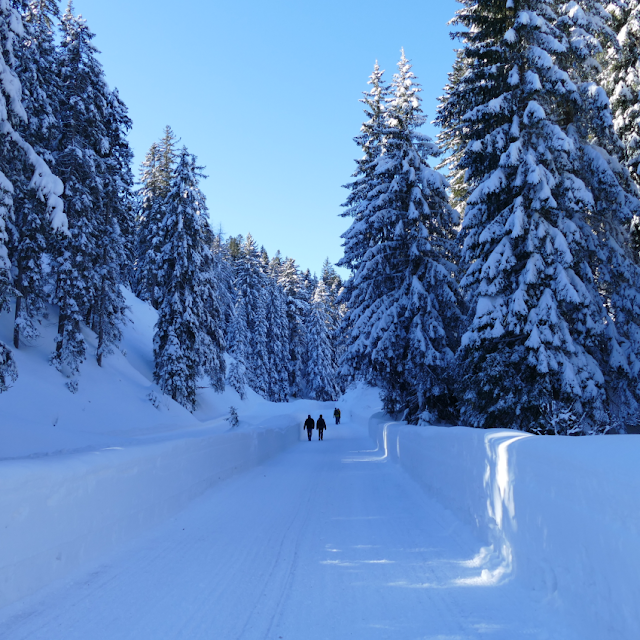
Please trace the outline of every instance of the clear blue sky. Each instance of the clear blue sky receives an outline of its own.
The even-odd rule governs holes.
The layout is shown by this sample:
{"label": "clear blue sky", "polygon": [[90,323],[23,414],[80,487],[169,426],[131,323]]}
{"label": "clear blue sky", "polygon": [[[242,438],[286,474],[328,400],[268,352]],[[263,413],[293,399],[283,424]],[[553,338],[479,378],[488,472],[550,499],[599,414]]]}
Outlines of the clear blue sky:
{"label": "clear blue sky", "polygon": [[[213,226],[233,235],[249,233],[273,255],[277,250],[318,273],[325,256],[335,263],[342,255],[340,234],[350,225],[348,219],[338,217],[347,191],[340,186],[349,182],[359,150],[352,140],[363,121],[362,106],[358,101],[377,58],[390,81],[403,46],[423,87],[424,110],[431,121],[454,57],[447,23],[459,6],[454,0],[411,0],[395,5],[377,0],[324,0],[320,3],[297,0],[247,0],[240,2],[197,0],[181,5],[163,0],[75,0],[75,13],[82,13],[95,34],[109,85],[118,88],[134,124],[129,140],[135,153],[135,172],[149,147],[168,123],[205,168],[209,177],[203,184]],[[429,125],[426,132],[435,136],[436,130]]]}

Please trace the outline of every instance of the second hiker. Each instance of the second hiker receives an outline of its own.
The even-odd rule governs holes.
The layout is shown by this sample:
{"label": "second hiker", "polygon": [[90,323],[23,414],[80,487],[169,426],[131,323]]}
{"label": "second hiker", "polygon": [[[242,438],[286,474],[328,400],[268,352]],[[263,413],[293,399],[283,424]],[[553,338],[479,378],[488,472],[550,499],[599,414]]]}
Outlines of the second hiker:
{"label": "second hiker", "polygon": [[326,424],[322,416],[323,415],[320,415],[317,421],[316,426],[319,432],[319,440],[323,440],[323,432],[326,428]]}

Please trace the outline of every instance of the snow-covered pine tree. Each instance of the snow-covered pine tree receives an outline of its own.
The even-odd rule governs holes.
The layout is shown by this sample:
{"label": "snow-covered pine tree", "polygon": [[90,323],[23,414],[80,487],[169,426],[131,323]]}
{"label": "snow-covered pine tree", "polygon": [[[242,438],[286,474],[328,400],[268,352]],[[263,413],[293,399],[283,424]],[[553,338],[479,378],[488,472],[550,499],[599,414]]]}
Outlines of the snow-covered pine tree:
{"label": "snow-covered pine tree", "polygon": [[318,278],[307,268],[301,275],[301,287],[300,292],[304,300],[310,305],[312,299],[318,282]]}
{"label": "snow-covered pine tree", "polygon": [[223,392],[225,387],[226,367],[224,356],[226,350],[225,327],[225,312],[221,303],[224,299],[224,282],[219,281],[221,274],[217,260],[212,248],[214,234],[207,221],[207,212],[204,194],[198,190],[196,196],[201,208],[200,220],[202,227],[202,235],[206,248],[202,265],[202,285],[200,289],[200,294],[206,315],[199,336],[199,344],[198,349],[202,370],[214,391]]}
{"label": "snow-covered pine tree", "polygon": [[420,107],[419,88],[403,51],[384,113],[381,149],[370,170],[369,193],[348,208],[346,213],[356,219],[344,235],[345,254],[338,264],[351,269],[353,274],[343,294],[347,309],[343,325],[348,333],[342,369],[345,376],[360,378],[382,387],[384,407],[391,412],[403,412],[408,420],[417,421],[422,413],[426,419],[449,414],[449,394],[443,380],[456,346],[458,319],[454,271],[456,213],[448,203],[445,180],[427,164],[427,158],[438,154],[437,147],[418,130],[425,120]]}
{"label": "snow-covered pine tree", "polygon": [[[458,355],[462,420],[478,427],[504,426],[537,432],[588,433],[606,430],[612,424],[611,403],[605,390],[607,380],[618,376],[613,372],[627,369],[633,355],[616,334],[615,321],[605,312],[610,302],[601,294],[606,284],[600,273],[606,254],[625,253],[624,239],[613,216],[628,217],[634,202],[618,182],[607,150],[590,143],[589,135],[596,126],[606,125],[606,97],[598,86],[574,83],[566,67],[572,59],[575,73],[577,50],[557,26],[562,25],[551,1],[539,0],[497,2],[465,2],[456,19],[469,29],[464,39],[468,79],[492,78],[477,95],[469,91],[470,81],[452,85],[439,116],[446,131],[455,132],[457,149],[462,149],[458,166],[464,169],[469,194],[462,231],[466,272],[462,282],[473,312]],[[616,200],[623,210],[606,217],[601,206]],[[599,250],[610,241],[616,247],[614,252]],[[589,113],[596,104],[597,114]]]}
{"label": "snow-covered pine tree", "polygon": [[[354,294],[355,275],[368,249],[373,235],[368,228],[367,212],[370,196],[382,183],[377,171],[377,161],[383,150],[383,142],[387,127],[385,111],[390,90],[383,79],[384,72],[376,61],[373,72],[368,80],[371,90],[363,93],[364,97],[359,100],[365,105],[364,112],[367,117],[354,141],[363,150],[363,156],[356,160],[356,169],[352,176],[355,180],[344,186],[350,192],[343,206],[347,209],[340,215],[355,218],[348,232],[351,236],[348,251],[345,243],[345,255],[337,264],[351,270],[352,276],[344,284],[342,298],[348,310],[349,302]],[[370,367],[365,366],[365,355],[352,350],[344,353],[340,374],[347,383],[355,378],[360,377],[374,384],[378,381],[372,379]],[[355,329],[354,317],[346,311],[340,329],[346,350]]]}
{"label": "snow-covered pine tree", "polygon": [[109,137],[109,155],[107,161],[109,180],[105,188],[106,197],[105,207],[113,221],[119,228],[123,256],[119,265],[119,281],[132,287],[134,280],[135,247],[136,235],[136,217],[135,213],[136,199],[133,188],[134,180],[132,169],[133,154],[127,139],[127,135],[132,126],[127,107],[121,99],[118,90],[114,89],[107,95],[107,111],[106,126]]}
{"label": "snow-covered pine tree", "polygon": [[111,146],[118,137],[109,128],[109,122],[121,120],[121,116],[110,111],[112,99],[102,68],[96,56],[98,52],[92,42],[94,36],[83,17],[73,15],[73,6],[70,1],[62,19],[62,40],[56,69],[62,85],[61,106],[62,125],[55,155],[55,169],[65,182],[65,198],[70,234],[58,237],[55,249],[56,281],[54,299],[60,310],[56,348],[51,363],[73,375],[85,357],[86,347],[80,328],[83,321],[98,334],[97,360],[100,365],[103,357],[120,338],[126,304],[120,289],[120,269],[125,256],[124,242],[118,221],[117,200],[122,194],[120,187],[122,176],[118,156]]}
{"label": "snow-covered pine tree", "polygon": [[213,387],[220,390],[224,387],[225,366],[223,357],[224,343],[216,299],[216,291],[211,278],[211,251],[212,233],[207,220],[204,197],[198,186],[201,173],[194,156],[183,147],[171,180],[169,192],[165,200],[165,214],[158,233],[161,261],[161,265],[157,280],[157,288],[161,293],[159,312],[154,337],[155,380],[163,391],[191,411],[195,410],[197,378],[203,374],[208,376]]}
{"label": "snow-covered pine tree", "polygon": [[99,249],[96,256],[97,269],[99,277],[99,289],[89,323],[98,338],[96,359],[100,367],[104,356],[110,354],[121,338],[121,326],[124,322],[125,301],[120,289],[121,283],[130,283],[132,276],[130,266],[133,260],[133,234],[134,230],[133,207],[133,175],[131,169],[133,154],[127,142],[126,135],[131,126],[126,106],[119,97],[118,91],[108,91],[105,97],[105,114],[104,121],[108,144],[108,151],[104,160],[104,175],[102,183],[101,209],[99,213],[99,228],[102,236],[98,238]]}
{"label": "snow-covered pine tree", "polygon": [[141,207],[137,217],[135,251],[136,268],[135,272],[135,290],[137,297],[149,301],[157,310],[162,293],[157,290],[156,278],[160,265],[160,256],[161,248],[158,243],[159,228],[164,217],[165,201],[169,192],[171,179],[175,166],[177,154],[176,149],[178,140],[171,128],[167,125],[161,141],[152,144],[142,164],[141,173],[141,187],[138,193]]}
{"label": "snow-covered pine tree", "polygon": [[[567,35],[571,46],[565,64],[578,88],[582,100],[570,114],[572,121],[568,130],[573,133],[581,162],[577,175],[587,186],[593,198],[594,204],[587,221],[598,239],[597,245],[599,262],[593,272],[607,312],[608,360],[603,368],[607,398],[607,410],[611,426],[615,430],[625,430],[627,424],[638,422],[640,351],[640,271],[638,263],[639,213],[638,189],[625,162],[625,148],[616,131],[613,114],[605,90],[596,83],[603,75],[599,61],[602,57],[603,47],[615,42],[615,35],[608,25],[609,14],[601,3],[594,0],[579,0],[580,11],[566,10],[557,22]],[[616,10],[616,4],[612,2],[607,9]]]}
{"label": "snow-covered pine tree", "polygon": [[248,347],[248,334],[246,308],[244,298],[241,292],[238,292],[233,315],[229,328],[228,334],[229,352],[233,358],[233,362],[229,365],[227,380],[228,384],[239,394],[241,399],[245,399],[246,395],[247,377],[246,362]]}
{"label": "snow-covered pine tree", "polygon": [[354,181],[345,186],[350,192],[344,205],[347,209],[343,216],[354,216],[357,205],[362,202],[366,201],[373,187],[377,183],[376,162],[383,149],[382,144],[386,129],[385,111],[390,92],[389,88],[383,80],[384,70],[380,70],[377,60],[373,72],[368,80],[371,90],[363,93],[364,97],[359,100],[365,105],[364,112],[368,119],[361,125],[360,134],[354,138],[354,142],[363,150],[363,156],[356,160],[356,169],[353,175]]}
{"label": "snow-covered pine tree", "polygon": [[321,278],[324,283],[328,293],[335,297],[337,297],[342,287],[342,279],[335,269],[328,256],[323,263],[321,271]]}
{"label": "snow-covered pine tree", "polygon": [[[460,104],[468,105],[468,98],[472,96],[480,97],[481,93],[479,84],[470,71],[470,61],[465,55],[465,49],[456,51],[456,57],[452,70],[448,75],[448,82],[444,89],[444,96],[440,97],[441,104],[437,107],[435,121],[442,129],[437,137],[439,145],[444,154],[444,158],[436,168],[440,170],[446,170],[451,204],[458,212],[462,218],[468,195],[466,180],[466,173],[461,165],[464,142],[461,138],[460,131],[465,131],[463,127],[450,126],[452,121],[458,122]],[[456,100],[456,96],[467,92],[466,100]],[[466,82],[474,88],[470,91],[465,92],[463,86]]]}
{"label": "snow-covered pine tree", "polygon": [[621,0],[609,6],[613,17],[613,27],[618,39],[607,47],[604,67],[601,77],[602,84],[609,96],[614,119],[614,127],[624,147],[624,160],[629,168],[636,184],[640,187],[640,175],[639,171],[640,159],[640,0]]}
{"label": "snow-covered pine tree", "polygon": [[221,228],[214,235],[212,246],[212,250],[214,263],[213,269],[218,287],[218,300],[223,320],[223,324],[226,336],[234,314],[235,297],[234,284],[234,272],[232,262],[232,258],[229,252],[229,248],[227,243],[223,241],[222,231]]}
{"label": "snow-covered pine tree", "polygon": [[277,261],[272,262],[266,284],[267,291],[266,310],[267,336],[266,335],[268,381],[267,386],[267,398],[273,402],[286,402],[288,398],[289,388],[290,354],[289,343],[289,327],[287,315],[287,298],[285,292],[278,282],[279,269]]}
{"label": "snow-covered pine tree", "polygon": [[[55,58],[56,54],[53,27],[59,16],[58,4],[53,0],[34,0],[25,7],[24,22],[24,33],[16,49],[17,71],[22,87],[22,101],[29,120],[16,122],[16,130],[48,164],[52,164],[56,136],[58,132],[58,111],[60,99],[59,80],[55,72]],[[16,167],[18,174],[14,182],[15,224],[16,237],[11,257],[14,270],[16,297],[13,340],[15,348],[19,348],[21,338],[31,340],[39,336],[38,325],[40,319],[45,313],[47,296],[45,292],[46,281],[44,261],[49,249],[50,232],[46,202],[37,197],[30,184],[33,169],[24,153],[16,153]]]}
{"label": "snow-covered pine tree", "polygon": [[278,281],[285,294],[286,312],[288,324],[288,334],[287,341],[289,349],[289,382],[288,387],[290,396],[295,398],[304,397],[304,363],[307,339],[305,321],[308,314],[309,305],[302,289],[302,283],[298,267],[293,258],[286,258],[283,263],[279,272]]}
{"label": "snow-covered pine tree", "polygon": [[[449,169],[448,176],[452,189],[452,204],[462,214],[476,177],[474,173],[483,169],[480,165],[469,165],[466,150],[470,143],[485,136],[496,124],[501,117],[507,120],[499,111],[479,114],[471,120],[465,116],[473,109],[501,96],[510,90],[507,53],[501,42],[505,31],[504,24],[513,8],[507,6],[508,2],[496,2],[468,0],[457,0],[464,7],[457,11],[452,23],[459,30],[451,33],[452,37],[460,39],[464,45],[457,53],[456,59],[443,95],[440,99],[435,122],[441,129],[438,139],[441,147],[449,156],[442,163]],[[484,148],[483,161],[488,171],[495,169],[498,165],[500,153],[497,149]]]}
{"label": "snow-covered pine tree", "polygon": [[[9,253],[9,233],[13,233],[13,198],[15,189],[9,177],[20,173],[20,168],[16,164],[16,153],[25,158],[33,170],[30,185],[37,196],[45,199],[52,229],[65,233],[67,222],[60,197],[63,187],[61,181],[53,175],[46,162],[22,135],[19,130],[28,120],[22,101],[22,88],[16,72],[18,65],[15,55],[16,47],[24,36],[24,27],[21,14],[6,0],[0,3],[0,210],[0,310],[6,310],[11,296],[15,293],[12,269]],[[13,357],[8,347],[0,341],[0,392],[6,390],[16,379],[17,371]]]}
{"label": "snow-covered pine tree", "polygon": [[[345,342],[341,327],[344,314],[346,309],[340,300],[344,289],[342,279],[335,269],[332,263],[326,258],[322,266],[321,277],[326,289],[328,299],[327,310],[329,314],[331,331],[331,343],[333,348],[334,368],[337,372],[344,354]],[[339,375],[337,381],[341,392],[344,391],[344,382]]]}
{"label": "snow-covered pine tree", "polygon": [[307,350],[306,373],[306,388],[308,396],[313,399],[321,401],[335,401],[341,395],[337,381],[337,372],[332,339],[333,328],[329,310],[330,300],[324,282],[320,278],[311,301],[307,323]]}
{"label": "snow-covered pine tree", "polygon": [[236,272],[235,287],[238,294],[242,296],[245,304],[248,339],[248,348],[246,352],[247,381],[249,386],[260,395],[266,398],[268,394],[268,379],[267,320],[266,314],[267,300],[267,275],[263,272],[261,254],[252,236],[248,234],[242,247],[240,255],[234,264]]}

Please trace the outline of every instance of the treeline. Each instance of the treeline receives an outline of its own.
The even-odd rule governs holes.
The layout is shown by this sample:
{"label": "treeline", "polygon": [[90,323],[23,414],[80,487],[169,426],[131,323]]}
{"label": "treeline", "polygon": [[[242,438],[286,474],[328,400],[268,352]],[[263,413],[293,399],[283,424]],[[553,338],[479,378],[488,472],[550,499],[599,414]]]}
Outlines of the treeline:
{"label": "treeline", "polygon": [[[308,271],[302,273],[293,258],[281,258],[279,251],[271,260],[265,249],[257,245],[251,235],[227,238],[214,234],[208,222],[205,199],[198,186],[202,175],[194,157],[184,148],[178,152],[175,134],[168,126],[161,141],[152,145],[143,163],[141,201],[136,230],[133,291],[142,299],[148,301],[160,312],[154,340],[155,377],[162,390],[192,410],[195,406],[196,387],[199,377],[206,376],[213,388],[223,391],[226,381],[244,398],[247,386],[268,400],[281,403],[297,396],[329,401],[338,397],[337,369],[341,343],[339,337],[340,312],[337,299],[342,287],[341,279],[327,260],[318,279]],[[226,350],[232,357],[228,371],[223,357]]]}
{"label": "treeline", "polygon": [[[367,119],[356,141],[362,150],[344,213],[354,219],[344,237],[345,255],[339,264],[353,270],[342,297],[347,309],[343,325],[346,351],[341,373],[348,378],[361,378],[382,388],[385,408],[415,423],[446,421],[480,427],[507,427],[545,434],[583,434],[621,431],[638,421],[640,394],[640,272],[638,254],[640,98],[640,3],[635,0],[617,0],[605,8],[597,1],[511,0],[463,0],[453,22],[460,47],[435,119],[441,130],[438,146],[418,132],[423,122],[418,85],[404,54],[389,86],[376,64],[364,102]],[[442,154],[449,179],[446,183],[427,161]]]}
{"label": "treeline", "polygon": [[[13,349],[36,339],[50,303],[59,310],[58,331],[50,362],[66,376],[69,391],[77,391],[79,369],[88,356],[82,326],[92,329],[97,337],[96,359],[98,364],[120,344],[126,309],[121,286],[128,286],[159,311],[154,339],[155,379],[162,391],[193,411],[196,389],[202,379],[219,391],[229,382],[243,397],[248,387],[274,402],[302,396],[326,400],[337,398],[336,368],[340,354],[338,294],[343,284],[328,261],[320,278],[301,272],[293,259],[269,256],[248,236],[224,240],[210,229],[205,199],[199,187],[202,169],[185,147],[179,149],[171,128],[149,151],[142,167],[141,187],[136,189],[131,168],[132,154],[125,136],[132,125],[117,92],[108,88],[87,23],[69,5],[61,17],[55,0],[12,1],[0,4],[0,42],[4,67],[0,75],[0,311],[9,312],[15,304]],[[8,389],[18,376],[11,348],[0,342],[0,392]],[[233,356],[227,371],[226,352]]]}

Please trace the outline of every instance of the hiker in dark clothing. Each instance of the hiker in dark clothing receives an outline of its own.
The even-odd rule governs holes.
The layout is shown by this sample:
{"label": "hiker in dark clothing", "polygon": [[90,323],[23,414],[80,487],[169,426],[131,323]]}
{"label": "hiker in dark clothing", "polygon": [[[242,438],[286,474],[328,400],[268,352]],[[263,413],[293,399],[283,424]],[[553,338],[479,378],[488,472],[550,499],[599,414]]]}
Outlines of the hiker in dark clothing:
{"label": "hiker in dark clothing", "polygon": [[311,441],[312,433],[315,423],[313,419],[312,419],[310,415],[308,415],[308,417],[305,422],[303,427],[307,430],[308,436],[309,441]]}
{"label": "hiker in dark clothing", "polygon": [[334,416],[336,425],[339,425],[340,423],[341,414],[340,409],[336,407],[334,410],[333,414]]}
{"label": "hiker in dark clothing", "polygon": [[326,424],[322,416],[323,415],[320,415],[317,421],[317,428],[319,432],[319,440],[323,440],[323,432],[326,428]]}

